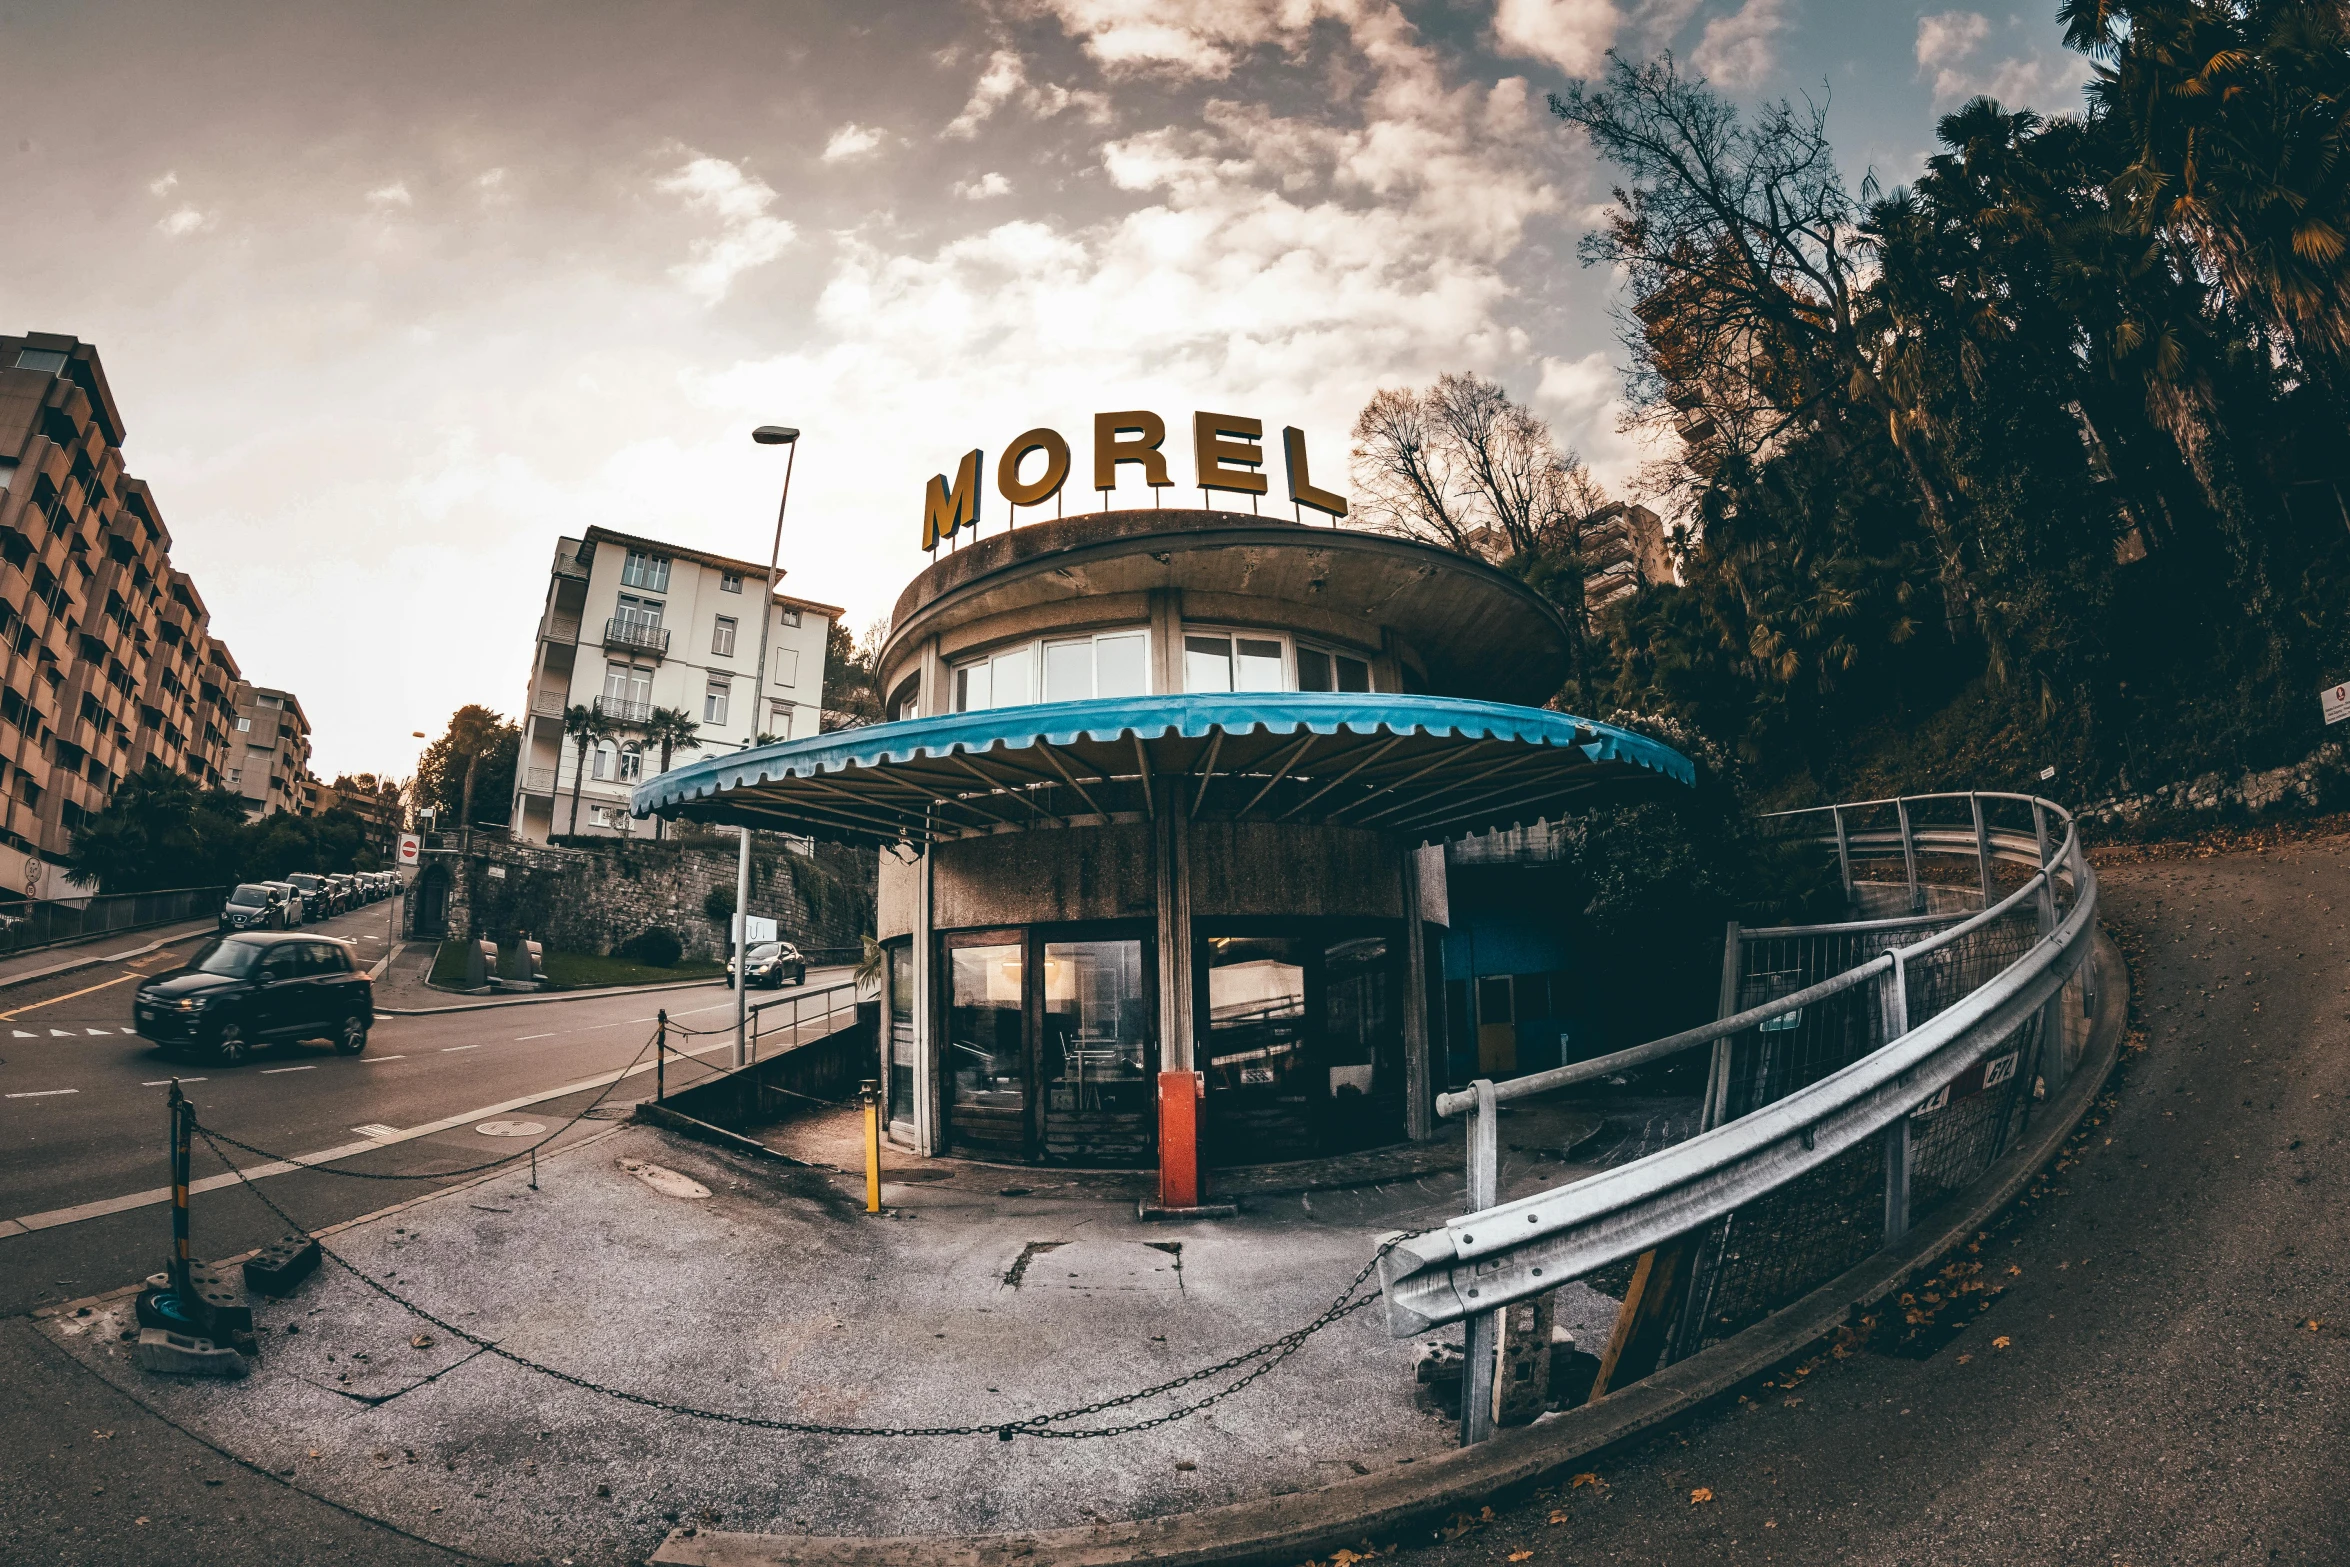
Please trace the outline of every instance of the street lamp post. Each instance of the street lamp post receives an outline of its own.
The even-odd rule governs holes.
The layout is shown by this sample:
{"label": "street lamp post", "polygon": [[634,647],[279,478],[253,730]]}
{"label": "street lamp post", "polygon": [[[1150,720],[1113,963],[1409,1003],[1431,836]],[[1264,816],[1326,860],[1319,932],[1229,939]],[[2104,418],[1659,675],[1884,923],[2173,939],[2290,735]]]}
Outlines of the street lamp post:
{"label": "street lamp post", "polygon": [[[799,434],[797,428],[768,425],[753,430],[756,444],[789,448],[769,567],[763,590],[757,667],[750,718],[751,744],[756,746],[764,713],[764,680],[769,657],[770,631],[775,613],[773,601],[780,555],[780,544]],[[752,863],[750,827],[739,827],[737,889],[734,927],[733,960],[736,1021],[733,1063],[738,1070],[748,1062],[747,940]]]}

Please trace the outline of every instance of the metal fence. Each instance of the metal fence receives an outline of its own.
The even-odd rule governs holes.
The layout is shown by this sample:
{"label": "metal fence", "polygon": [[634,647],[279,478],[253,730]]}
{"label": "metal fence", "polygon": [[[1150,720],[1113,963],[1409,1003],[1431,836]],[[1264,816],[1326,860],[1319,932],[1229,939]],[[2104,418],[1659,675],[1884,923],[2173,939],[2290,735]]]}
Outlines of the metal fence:
{"label": "metal fence", "polygon": [[0,905],[0,955],[64,943],[109,932],[124,932],[218,915],[231,889],[221,886],[47,900],[25,900]]}
{"label": "metal fence", "polygon": [[758,1063],[763,1050],[770,1056],[827,1037],[855,1019],[858,983],[851,979],[816,989],[803,989],[749,1008],[746,1065]]}
{"label": "metal fence", "polygon": [[[1393,1247],[1380,1266],[1391,1332],[1400,1337],[1459,1320],[1469,1327],[1462,1439],[1480,1441],[1493,1428],[1503,1307],[1633,1261],[1593,1398],[1744,1329],[1885,1247],[1984,1173],[2026,1126],[2038,1088],[2060,1089],[2086,1033],[2097,890],[2068,813],[2051,802],[2022,795],[1962,794],[1843,804],[1768,818],[1834,852],[1857,919],[1832,925],[1727,931],[1718,1021],[1606,1057],[1439,1097],[1439,1115],[1467,1117],[1471,1213]],[[1686,1141],[1575,1183],[1504,1203],[1497,1192],[1499,1104],[1699,1050],[1711,1053],[1704,1098]]]}

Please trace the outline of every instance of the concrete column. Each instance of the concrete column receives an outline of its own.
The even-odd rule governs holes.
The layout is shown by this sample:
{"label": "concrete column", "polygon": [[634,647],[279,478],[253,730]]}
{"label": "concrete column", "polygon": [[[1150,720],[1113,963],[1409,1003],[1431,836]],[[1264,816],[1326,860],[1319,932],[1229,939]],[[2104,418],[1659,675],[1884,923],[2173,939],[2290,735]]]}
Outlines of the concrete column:
{"label": "concrete column", "polygon": [[1154,695],[1179,693],[1184,689],[1181,632],[1181,593],[1177,588],[1153,589],[1150,594],[1150,625],[1153,667],[1152,678]]}
{"label": "concrete column", "polygon": [[927,717],[944,715],[952,711],[952,693],[947,669],[939,653],[938,639],[934,636],[923,641],[920,657],[920,678],[918,698],[918,708],[921,715]]}
{"label": "concrete column", "polygon": [[1428,980],[1417,845],[1405,843],[1399,853],[1405,968],[1402,1017],[1406,1082],[1407,1136],[1413,1140],[1426,1140],[1434,1135],[1436,1127],[1432,1095],[1430,1041],[1427,1023]]}
{"label": "concrete column", "polygon": [[1188,851],[1188,813],[1179,780],[1162,780],[1155,786],[1160,794],[1154,846],[1159,1002],[1160,1070],[1172,1072],[1194,1071],[1193,966]]}
{"label": "concrete column", "polygon": [[915,1137],[918,1150],[933,1157],[943,1151],[941,1044],[937,1020],[941,1009],[934,963],[933,910],[934,884],[933,848],[924,847],[917,872],[915,908],[911,937],[914,981],[913,1023],[916,1049],[915,1082]]}

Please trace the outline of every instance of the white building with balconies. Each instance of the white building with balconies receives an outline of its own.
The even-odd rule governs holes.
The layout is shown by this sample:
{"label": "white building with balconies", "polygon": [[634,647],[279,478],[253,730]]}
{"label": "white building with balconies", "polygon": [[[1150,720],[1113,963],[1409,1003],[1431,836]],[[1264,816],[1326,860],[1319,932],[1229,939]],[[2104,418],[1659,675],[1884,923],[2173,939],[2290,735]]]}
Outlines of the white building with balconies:
{"label": "white building with balconies", "polygon": [[[770,601],[766,668],[761,670],[758,605],[766,573],[758,564],[592,527],[583,538],[559,540],[535,646],[511,819],[514,836],[540,843],[557,834],[622,836],[635,829],[627,805],[638,782],[661,771],[661,746],[651,730],[659,708],[685,713],[693,721],[695,748],[673,747],[671,765],[746,748],[757,740],[803,738],[821,729],[825,654],[829,629],[843,610],[779,594]],[[576,707],[596,713],[606,731],[585,748],[566,728],[566,713]],[[571,822],[576,779],[579,819]]]}

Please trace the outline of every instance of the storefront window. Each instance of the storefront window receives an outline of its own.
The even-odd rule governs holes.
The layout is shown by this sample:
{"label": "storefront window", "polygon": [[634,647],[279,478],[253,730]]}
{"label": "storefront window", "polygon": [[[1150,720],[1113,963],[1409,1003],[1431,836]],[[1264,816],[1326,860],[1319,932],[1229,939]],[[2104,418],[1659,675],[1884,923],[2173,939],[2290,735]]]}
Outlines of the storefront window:
{"label": "storefront window", "polygon": [[1044,1012],[1045,1156],[1052,1161],[1086,1164],[1139,1163],[1147,1156],[1153,1139],[1154,1032],[1143,972],[1144,946],[1140,940],[1049,942],[1044,947]]}
{"label": "storefront window", "polygon": [[893,1123],[913,1124],[915,1120],[915,1070],[917,1050],[914,1022],[915,982],[911,944],[900,944],[889,949],[889,1038],[888,1071],[889,1116]]}
{"label": "storefront window", "polygon": [[1394,965],[1389,961],[1390,943],[1383,937],[1359,937],[1332,943],[1323,954],[1323,1033],[1315,1065],[1326,1077],[1327,1098],[1322,1146],[1333,1151],[1373,1145],[1391,1139],[1402,1105],[1401,1035],[1394,1003]]}
{"label": "storefront window", "polygon": [[1025,1078],[1022,1045],[1025,962],[1021,944],[951,947],[945,1066],[949,1076],[948,1137],[954,1149],[981,1157],[1020,1160],[1027,1156]]}
{"label": "storefront window", "polygon": [[1304,1085],[1297,1081],[1305,1020],[1305,942],[1287,938],[1214,937],[1209,941],[1207,984],[1209,1048],[1206,1064],[1212,1087],[1264,1104],[1302,1095]]}

